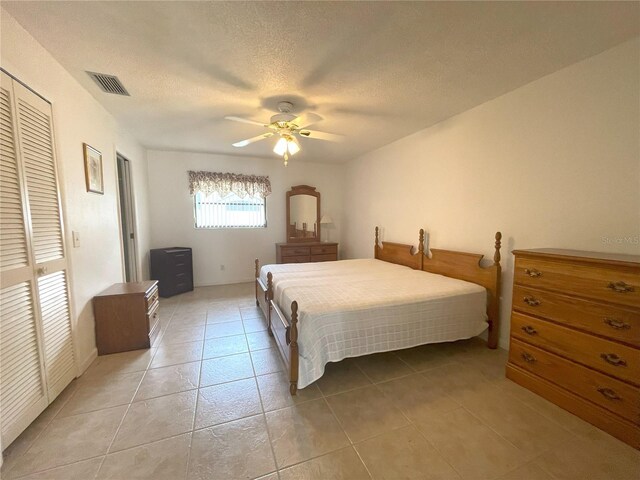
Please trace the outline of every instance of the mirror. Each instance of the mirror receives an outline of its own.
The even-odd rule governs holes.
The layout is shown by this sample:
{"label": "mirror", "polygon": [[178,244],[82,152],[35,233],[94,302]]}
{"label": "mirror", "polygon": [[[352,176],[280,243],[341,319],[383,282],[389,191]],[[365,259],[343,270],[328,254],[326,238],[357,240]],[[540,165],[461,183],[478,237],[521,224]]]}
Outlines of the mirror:
{"label": "mirror", "polygon": [[292,187],[287,193],[287,231],[286,242],[320,242],[320,193],[316,191],[314,187],[302,185]]}

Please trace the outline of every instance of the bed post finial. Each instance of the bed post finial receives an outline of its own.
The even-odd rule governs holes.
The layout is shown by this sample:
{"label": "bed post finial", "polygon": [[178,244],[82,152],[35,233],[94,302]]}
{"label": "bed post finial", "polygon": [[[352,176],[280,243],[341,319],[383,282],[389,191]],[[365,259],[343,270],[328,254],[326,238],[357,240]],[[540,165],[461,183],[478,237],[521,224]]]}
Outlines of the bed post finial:
{"label": "bed post finial", "polygon": [[375,228],[375,234],[374,253],[374,258],[378,259],[379,240],[379,228],[377,225]]}
{"label": "bed post finial", "polygon": [[424,253],[424,249],[425,233],[424,229],[420,229],[419,234],[419,240],[418,249],[419,253],[425,254]]}
{"label": "bed post finial", "polygon": [[273,282],[272,278],[273,276],[271,272],[268,272],[267,275],[267,293],[266,291],[267,296],[266,300],[268,302],[273,299]]}
{"label": "bed post finial", "polygon": [[256,258],[255,261],[255,278],[258,278],[259,276],[259,259]]}
{"label": "bed post finial", "polygon": [[500,252],[502,235],[500,231],[497,231],[495,235],[495,248],[494,261],[494,265],[498,265],[500,264],[501,256]]}
{"label": "bed post finial", "polygon": [[293,369],[296,373],[295,375],[291,375],[290,380],[290,395],[296,395],[297,391],[297,375],[298,367],[297,363],[298,355],[298,346],[297,342],[298,334],[298,306],[297,301],[293,301],[291,305],[291,319],[289,333],[289,344],[292,357],[296,359],[295,369]]}

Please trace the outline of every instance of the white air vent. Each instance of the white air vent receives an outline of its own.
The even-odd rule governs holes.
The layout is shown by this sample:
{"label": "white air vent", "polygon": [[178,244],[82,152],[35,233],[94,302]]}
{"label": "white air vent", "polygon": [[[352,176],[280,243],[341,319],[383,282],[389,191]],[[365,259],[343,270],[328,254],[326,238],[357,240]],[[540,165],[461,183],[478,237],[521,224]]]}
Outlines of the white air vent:
{"label": "white air vent", "polygon": [[103,91],[107,93],[127,96],[131,96],[130,95],[116,76],[105,74],[87,71],[86,73],[94,80]]}

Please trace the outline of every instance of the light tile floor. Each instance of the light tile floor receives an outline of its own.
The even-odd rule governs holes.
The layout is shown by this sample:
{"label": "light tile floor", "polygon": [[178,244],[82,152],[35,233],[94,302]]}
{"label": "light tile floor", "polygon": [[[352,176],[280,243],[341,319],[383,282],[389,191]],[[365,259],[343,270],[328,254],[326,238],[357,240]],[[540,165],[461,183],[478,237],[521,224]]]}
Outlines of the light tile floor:
{"label": "light tile floor", "polygon": [[330,364],[322,379],[291,397],[282,364],[254,302],[252,283],[206,288],[161,301],[162,335],[155,349],[99,357],[5,452],[2,479],[87,479],[222,480],[262,478],[270,480],[317,479],[459,479],[542,480],[557,479],[610,480],[640,478],[640,453],[552,404],[504,378],[505,350],[491,351],[478,339],[387,353]]}

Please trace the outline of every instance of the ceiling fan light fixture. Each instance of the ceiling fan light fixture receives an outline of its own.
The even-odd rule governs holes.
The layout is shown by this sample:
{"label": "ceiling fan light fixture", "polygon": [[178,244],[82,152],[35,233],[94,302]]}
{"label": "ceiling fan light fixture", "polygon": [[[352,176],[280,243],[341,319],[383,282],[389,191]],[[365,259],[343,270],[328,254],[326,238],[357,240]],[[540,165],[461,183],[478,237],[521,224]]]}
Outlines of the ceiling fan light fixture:
{"label": "ceiling fan light fixture", "polygon": [[300,151],[300,146],[294,141],[292,140],[287,142],[288,150],[288,152],[292,155],[294,155]]}
{"label": "ceiling fan light fixture", "polygon": [[243,147],[249,144],[250,143],[246,140],[242,140],[244,141],[237,142],[232,144],[232,146],[237,147]]}
{"label": "ceiling fan light fixture", "polygon": [[287,140],[283,137],[281,137],[276,144],[273,150],[273,152],[280,156],[283,156],[287,151],[288,144]]}

